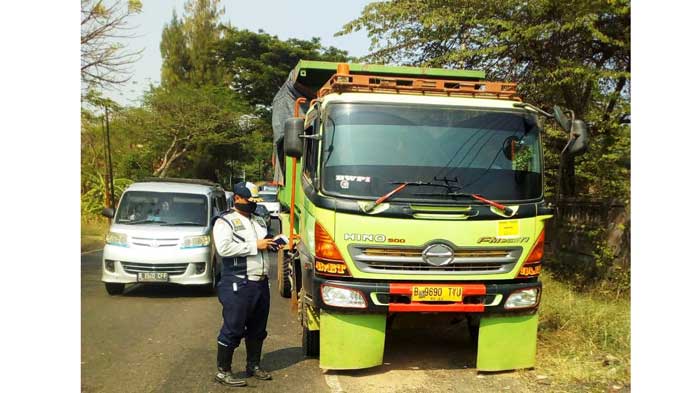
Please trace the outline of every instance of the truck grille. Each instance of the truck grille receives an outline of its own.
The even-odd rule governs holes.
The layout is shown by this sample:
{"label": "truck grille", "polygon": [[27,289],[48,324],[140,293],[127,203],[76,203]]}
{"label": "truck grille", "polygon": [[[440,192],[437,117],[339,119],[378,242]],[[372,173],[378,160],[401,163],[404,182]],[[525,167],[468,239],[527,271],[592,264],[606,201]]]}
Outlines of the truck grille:
{"label": "truck grille", "polygon": [[125,271],[130,274],[136,274],[139,272],[165,272],[171,275],[179,275],[183,274],[186,270],[189,264],[187,263],[179,263],[157,264],[138,263],[130,262],[121,262],[124,270]]}
{"label": "truck grille", "polygon": [[522,247],[492,248],[454,248],[454,259],[451,263],[441,266],[434,266],[427,263],[422,256],[426,246],[420,247],[383,247],[368,245],[351,245],[348,247],[352,258],[359,270],[369,273],[416,274],[450,274],[454,275],[469,274],[502,274],[511,271],[519,259],[522,252]]}
{"label": "truck grille", "polygon": [[130,242],[134,245],[148,247],[168,247],[177,246],[179,242],[179,238],[152,238],[136,237],[132,237]]}

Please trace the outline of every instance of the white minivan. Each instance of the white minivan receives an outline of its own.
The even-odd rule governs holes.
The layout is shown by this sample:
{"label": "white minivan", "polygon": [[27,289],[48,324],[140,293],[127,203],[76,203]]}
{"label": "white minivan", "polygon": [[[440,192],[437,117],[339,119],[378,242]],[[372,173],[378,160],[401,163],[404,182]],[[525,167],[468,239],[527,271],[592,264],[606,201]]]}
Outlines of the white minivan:
{"label": "white minivan", "polygon": [[132,183],[123,193],[116,209],[105,208],[102,214],[113,219],[103,250],[102,278],[107,292],[111,295],[122,294],[127,283],[160,283],[165,282],[186,285],[203,285],[214,292],[220,269],[215,257],[214,246],[211,238],[212,218],[227,208],[224,190],[216,184],[205,180],[185,179],[154,179],[150,181]]}

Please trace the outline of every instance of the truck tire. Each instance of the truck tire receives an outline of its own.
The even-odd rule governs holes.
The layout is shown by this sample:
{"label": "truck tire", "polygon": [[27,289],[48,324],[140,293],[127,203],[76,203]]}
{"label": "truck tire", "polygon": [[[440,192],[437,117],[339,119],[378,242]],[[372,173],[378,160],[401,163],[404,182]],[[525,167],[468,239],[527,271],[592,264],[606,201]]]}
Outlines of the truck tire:
{"label": "truck tire", "polygon": [[105,288],[108,294],[112,296],[115,295],[119,295],[123,293],[125,288],[125,284],[121,283],[105,283]]}
{"label": "truck tire", "polygon": [[311,358],[315,358],[319,356],[320,348],[320,331],[318,330],[313,331],[308,329],[307,327],[303,326],[302,337],[302,346],[303,356]]}
{"label": "truck tire", "polygon": [[291,261],[285,254],[283,251],[279,251],[278,254],[278,288],[280,296],[284,298],[291,298],[291,291],[292,287],[290,277],[291,273],[291,269],[290,265]]}

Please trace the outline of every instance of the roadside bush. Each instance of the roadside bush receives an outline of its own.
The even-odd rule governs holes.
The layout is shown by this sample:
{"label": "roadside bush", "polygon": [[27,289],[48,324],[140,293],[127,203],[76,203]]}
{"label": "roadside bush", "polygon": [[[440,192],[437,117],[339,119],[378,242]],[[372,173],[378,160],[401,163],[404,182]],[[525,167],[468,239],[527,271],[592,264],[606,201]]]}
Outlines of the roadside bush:
{"label": "roadside bush", "polygon": [[625,386],[630,384],[630,301],[626,299],[610,299],[596,292],[588,293],[578,293],[549,274],[543,274],[543,295],[540,309],[539,340],[536,373],[550,376],[553,384],[558,384],[557,391],[569,391],[568,387],[581,385],[591,391],[606,391],[609,385],[619,384]]}
{"label": "roadside bush", "polygon": [[[99,217],[101,211],[105,206],[105,202],[106,182],[105,177],[98,173],[83,174],[83,188],[81,196],[81,213],[83,217],[88,219],[94,217]],[[117,202],[126,187],[133,182],[131,179],[118,178],[114,180],[114,200]]]}

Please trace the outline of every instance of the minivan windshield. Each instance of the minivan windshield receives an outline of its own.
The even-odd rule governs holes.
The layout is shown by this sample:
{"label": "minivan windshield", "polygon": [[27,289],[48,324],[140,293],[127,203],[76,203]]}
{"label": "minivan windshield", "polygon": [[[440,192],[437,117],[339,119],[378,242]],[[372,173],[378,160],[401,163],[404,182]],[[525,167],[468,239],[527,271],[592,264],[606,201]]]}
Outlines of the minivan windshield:
{"label": "minivan windshield", "polygon": [[263,193],[263,192],[259,194],[259,196],[263,201],[264,202],[278,202],[277,194],[273,193]]}
{"label": "minivan windshield", "polygon": [[542,197],[542,161],[538,125],[521,110],[404,104],[382,104],[338,103],[329,105],[324,126],[321,152],[322,188],[329,195],[363,198],[377,198],[387,193],[403,182],[434,183],[438,186],[407,187],[394,196],[392,200],[440,201],[470,203],[470,201],[456,196],[456,192],[481,194],[490,199],[516,201],[536,199]]}
{"label": "minivan windshield", "polygon": [[123,224],[148,224],[157,225],[208,226],[208,204],[206,196],[198,194],[140,191],[126,191],[121,199],[116,218],[116,223]]}

